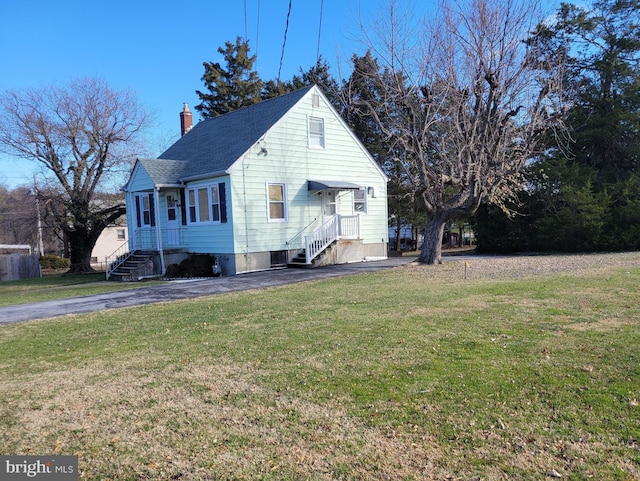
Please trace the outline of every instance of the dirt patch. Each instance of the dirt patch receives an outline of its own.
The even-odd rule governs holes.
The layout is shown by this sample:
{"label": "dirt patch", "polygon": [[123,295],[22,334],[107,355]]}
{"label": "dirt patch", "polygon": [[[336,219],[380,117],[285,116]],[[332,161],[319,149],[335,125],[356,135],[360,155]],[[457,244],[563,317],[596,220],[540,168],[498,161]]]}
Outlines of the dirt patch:
{"label": "dirt patch", "polygon": [[572,255],[544,255],[503,257],[499,256],[478,258],[474,259],[458,260],[453,257],[442,265],[428,266],[416,263],[412,263],[406,266],[408,273],[416,275],[426,275],[431,279],[453,280],[470,279],[504,279],[563,273],[587,276],[604,269],[615,268],[640,268],[640,251],[629,253]]}
{"label": "dirt patch", "polygon": [[607,332],[614,330],[617,330],[631,322],[626,320],[618,318],[604,318],[596,321],[588,322],[570,323],[563,326],[568,329],[580,331]]}

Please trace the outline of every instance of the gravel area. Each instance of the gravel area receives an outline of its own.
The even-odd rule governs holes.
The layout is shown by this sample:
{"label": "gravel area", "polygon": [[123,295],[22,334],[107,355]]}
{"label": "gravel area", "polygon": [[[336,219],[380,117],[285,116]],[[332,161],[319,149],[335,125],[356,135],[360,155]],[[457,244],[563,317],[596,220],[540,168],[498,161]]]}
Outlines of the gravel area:
{"label": "gravel area", "polygon": [[451,278],[451,274],[464,277],[466,272],[466,279],[481,279],[485,278],[498,279],[505,279],[541,275],[564,273],[575,275],[581,273],[585,274],[599,270],[611,268],[640,268],[640,252],[624,252],[626,253],[551,255],[484,256],[482,256],[444,257],[444,266],[426,266],[415,263],[406,266],[412,269],[431,268],[430,276],[441,278]]}

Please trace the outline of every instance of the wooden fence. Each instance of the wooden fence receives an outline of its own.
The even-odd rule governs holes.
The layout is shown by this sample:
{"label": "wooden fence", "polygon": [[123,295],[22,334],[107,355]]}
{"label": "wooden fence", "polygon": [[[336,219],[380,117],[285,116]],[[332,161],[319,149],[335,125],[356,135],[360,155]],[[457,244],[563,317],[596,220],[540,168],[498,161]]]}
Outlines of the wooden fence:
{"label": "wooden fence", "polygon": [[18,280],[22,279],[39,278],[41,277],[41,273],[39,261],[39,256],[36,254],[29,255],[19,254],[9,254],[7,255],[0,255],[0,281]]}

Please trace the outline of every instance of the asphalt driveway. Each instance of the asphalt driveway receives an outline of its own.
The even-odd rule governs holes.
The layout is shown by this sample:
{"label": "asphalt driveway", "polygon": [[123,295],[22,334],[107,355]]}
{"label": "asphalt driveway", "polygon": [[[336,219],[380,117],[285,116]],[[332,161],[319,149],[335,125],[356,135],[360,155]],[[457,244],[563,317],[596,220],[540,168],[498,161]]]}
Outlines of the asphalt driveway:
{"label": "asphalt driveway", "polygon": [[0,307],[0,324],[7,324],[17,322],[55,317],[70,314],[88,313],[110,309],[207,296],[231,292],[285,285],[299,282],[343,276],[392,268],[413,262],[416,257],[391,257],[385,260],[328,266],[312,269],[287,269],[263,271],[234,276],[191,280],[177,280],[158,285],[129,290],[74,298]]}

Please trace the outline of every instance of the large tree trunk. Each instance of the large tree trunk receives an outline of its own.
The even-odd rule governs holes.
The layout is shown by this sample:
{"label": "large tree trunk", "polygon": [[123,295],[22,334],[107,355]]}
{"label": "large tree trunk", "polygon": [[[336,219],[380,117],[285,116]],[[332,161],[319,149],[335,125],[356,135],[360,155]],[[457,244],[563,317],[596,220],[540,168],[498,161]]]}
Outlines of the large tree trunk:
{"label": "large tree trunk", "polygon": [[440,264],[442,261],[441,257],[443,232],[446,221],[444,217],[437,215],[428,218],[426,224],[424,240],[418,261],[425,264]]}
{"label": "large tree trunk", "polygon": [[71,265],[68,273],[77,274],[93,273],[97,272],[91,267],[91,255],[95,242],[90,234],[84,231],[73,231],[75,232],[68,233],[69,243],[71,247],[70,252],[70,256]]}

